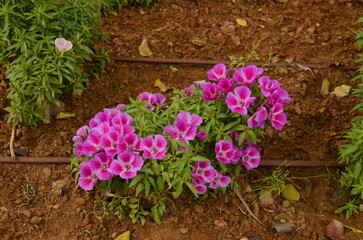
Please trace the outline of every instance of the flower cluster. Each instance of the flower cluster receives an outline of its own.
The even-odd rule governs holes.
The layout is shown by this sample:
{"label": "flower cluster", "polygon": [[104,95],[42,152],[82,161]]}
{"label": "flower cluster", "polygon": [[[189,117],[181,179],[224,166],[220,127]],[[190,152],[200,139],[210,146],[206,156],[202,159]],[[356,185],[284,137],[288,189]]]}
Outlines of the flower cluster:
{"label": "flower cluster", "polygon": [[[89,121],[89,125],[79,128],[73,140],[75,144],[75,156],[86,160],[80,164],[80,171],[79,185],[86,190],[91,190],[98,180],[111,180],[115,175],[123,179],[131,179],[138,175],[139,170],[157,175],[153,181],[149,175],[141,187],[151,184],[156,188],[155,182],[161,183],[166,182],[170,188],[178,185],[182,180],[194,187],[197,194],[205,194],[208,188],[214,189],[227,187],[231,181],[226,168],[217,168],[223,164],[231,166],[241,164],[247,169],[257,168],[260,162],[260,154],[255,139],[246,139],[246,134],[257,129],[264,129],[268,120],[275,129],[281,130],[288,120],[283,110],[283,104],[291,101],[287,92],[283,89],[278,81],[272,80],[267,76],[262,76],[263,69],[253,65],[237,69],[231,78],[227,76],[233,70],[222,64],[217,64],[206,74],[211,81],[194,84],[180,91],[178,95],[172,101],[187,101],[188,104],[175,103],[165,104],[166,99],[162,94],[143,92],[138,97],[138,102],[145,103],[141,112],[126,105],[119,104],[115,109],[105,109],[97,114]],[[141,127],[146,134],[140,137],[140,124],[134,124],[147,118],[151,121],[158,121],[154,128]],[[190,171],[176,170],[175,166],[190,167]],[[215,117],[212,111],[218,111],[222,113],[222,118]],[[202,157],[195,162],[191,158],[196,155]],[[224,132],[212,128],[224,129],[225,124],[229,125]],[[176,164],[179,158],[188,162]],[[151,166],[158,171],[144,169]],[[176,178],[183,173],[188,174],[180,178]],[[173,182],[168,178],[176,177]],[[234,124],[235,120],[242,125]],[[167,171],[162,175],[159,171]],[[160,163],[165,165],[159,168]],[[207,113],[208,108],[212,113]],[[167,122],[165,118],[172,121]]]}
{"label": "flower cluster", "polygon": [[[226,69],[225,64],[216,64],[207,74],[209,79],[218,83],[213,83],[209,82],[201,84],[203,91],[203,98],[209,102],[218,98],[225,96],[225,101],[228,107],[232,112],[241,114],[242,115],[247,115],[249,111],[254,111],[253,115],[249,117],[247,123],[249,128],[255,128],[257,127],[264,128],[267,118],[271,121],[272,126],[277,130],[281,130],[288,120],[283,110],[283,104],[291,101],[287,91],[281,87],[281,84],[276,80],[272,80],[267,76],[261,76],[263,73],[263,69],[256,66],[252,65],[237,69],[234,73],[232,78],[228,78],[228,74],[233,68]],[[259,83],[258,87],[260,90],[259,96],[251,96],[252,90],[251,89],[257,82]]]}

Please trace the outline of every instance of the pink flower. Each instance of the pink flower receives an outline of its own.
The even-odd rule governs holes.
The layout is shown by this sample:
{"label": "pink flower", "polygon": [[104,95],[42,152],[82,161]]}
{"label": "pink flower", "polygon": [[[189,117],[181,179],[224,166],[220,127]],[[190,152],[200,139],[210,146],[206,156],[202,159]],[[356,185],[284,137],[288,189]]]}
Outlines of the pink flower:
{"label": "pink flower", "polygon": [[233,79],[229,78],[223,78],[221,79],[220,79],[218,83],[219,91],[223,92],[224,93],[228,93],[232,91],[234,87],[234,83],[235,83]]}
{"label": "pink flower", "polygon": [[83,143],[83,149],[84,155],[88,156],[89,157],[98,152],[102,149],[101,143],[100,141],[100,137],[97,135],[93,133],[90,133],[86,140]]}
{"label": "pink flower", "polygon": [[213,83],[208,82],[201,85],[201,86],[203,90],[203,99],[207,102],[211,102],[211,101],[221,97],[223,95],[220,95],[219,90],[219,86]]}
{"label": "pink flower", "polygon": [[85,190],[92,190],[94,186],[98,179],[94,173],[93,172],[88,162],[83,162],[80,164],[80,168],[79,170],[80,176],[78,180],[78,182],[79,186]]}
{"label": "pink flower", "polygon": [[283,107],[281,103],[276,103],[271,109],[271,111],[268,117],[270,120],[273,127],[277,130],[281,130],[283,126],[287,123],[287,117],[285,113],[283,111]]}
{"label": "pink flower", "polygon": [[144,162],[141,156],[140,156],[136,153],[130,151],[126,151],[121,153],[117,156],[117,160],[114,160],[111,164],[110,168],[113,173],[120,176],[121,178],[125,179],[129,179],[134,177],[137,175],[137,171],[140,170],[144,163]]}
{"label": "pink flower", "polygon": [[252,102],[253,102],[256,97],[250,97],[251,93],[251,91],[247,88],[249,87],[241,86],[234,89],[234,94],[231,92],[227,94],[226,101],[228,108],[233,112],[237,112],[241,114],[241,115],[245,115],[247,114],[247,110],[251,103]]}
{"label": "pink flower", "polygon": [[[233,145],[234,157],[230,159],[230,163],[235,164],[239,161],[240,161],[242,154],[242,152],[237,146]],[[246,142],[248,143],[247,140]]]}
{"label": "pink flower", "polygon": [[191,114],[188,112],[182,112],[177,115],[177,118],[183,120],[189,124],[192,125],[198,126],[202,123],[202,119],[199,115],[195,114]]}
{"label": "pink flower", "polygon": [[83,126],[77,130],[76,135],[71,139],[75,142],[83,142],[87,137],[90,131],[89,127],[87,126]]}
{"label": "pink flower", "polygon": [[113,158],[112,158],[105,153],[103,152],[102,152],[95,155],[94,158],[89,161],[89,165],[91,168],[93,172],[97,177],[98,179],[103,180],[110,180],[114,175],[112,171],[110,170],[110,166],[113,160]]}
{"label": "pink flower", "polygon": [[144,92],[140,94],[139,93],[139,97],[140,101],[148,101],[146,104],[147,109],[152,110],[154,110],[157,105],[164,103],[166,99],[165,98],[162,94],[158,93],[154,94],[152,94],[148,92]]}
{"label": "pink flower", "polygon": [[119,135],[120,133],[120,138],[123,139],[128,135],[135,132],[135,128],[131,125],[127,124],[123,125],[118,125],[112,126],[110,131],[116,131]]}
{"label": "pink flower", "polygon": [[101,122],[103,123],[99,123],[96,127],[91,128],[91,133],[93,133],[101,137],[103,135],[108,133],[109,132],[110,132],[111,127],[110,127],[108,122]]}
{"label": "pink flower", "polygon": [[276,80],[272,80],[267,76],[263,76],[258,80],[259,82],[259,87],[262,93],[265,97],[269,97],[273,92],[279,88],[280,88],[280,83]]}
{"label": "pink flower", "polygon": [[73,46],[73,44],[69,41],[65,40],[67,39],[61,38],[56,38],[55,43],[55,45],[59,52],[63,53],[69,51]]}
{"label": "pink flower", "polygon": [[121,144],[120,146],[121,141],[119,133],[115,131],[113,131],[101,136],[100,141],[100,143],[103,149],[105,150],[106,154],[112,157],[117,154],[121,152]]}
{"label": "pink flower", "polygon": [[277,102],[282,103],[287,103],[291,101],[291,97],[290,99],[288,92],[284,89],[280,88],[278,88],[270,95],[268,100],[268,104],[273,105],[275,105]]}
{"label": "pink flower", "polygon": [[126,105],[124,104],[119,104],[115,107],[117,108],[121,111],[123,111],[126,107]]}
{"label": "pink flower", "polygon": [[206,139],[207,135],[207,133],[203,131],[198,131],[200,132],[197,132],[196,136],[200,141],[204,141]]}
{"label": "pink flower", "polygon": [[257,80],[258,77],[262,74],[264,70],[262,68],[258,68],[258,67],[254,65],[250,65],[242,68],[240,68],[234,73],[233,78],[235,80],[241,84],[245,85],[245,86],[249,87],[255,84]]}
{"label": "pink flower", "polygon": [[196,162],[193,170],[192,171],[192,177],[197,180],[201,184],[209,183],[213,181],[214,179],[214,170],[215,170],[209,161],[198,161],[200,162]]}
{"label": "pink flower", "polygon": [[107,116],[108,114],[109,120],[111,120],[115,117],[121,114],[120,110],[115,108],[104,108],[103,110],[104,114],[105,112]]}
{"label": "pink flower", "polygon": [[192,179],[194,180],[190,181],[191,185],[195,188],[196,192],[201,195],[202,194],[204,194],[207,190],[207,189],[206,185],[200,183],[198,179]]}
{"label": "pink flower", "polygon": [[133,122],[133,118],[128,114],[126,113],[121,113],[111,119],[111,124],[114,125],[129,125]]}
{"label": "pink flower", "polygon": [[134,151],[141,150],[140,146],[141,142],[141,141],[135,133],[131,133],[124,137],[124,138],[120,143],[120,147],[121,151]]}
{"label": "pink flower", "polygon": [[231,163],[231,158],[232,160],[235,156],[235,152],[233,146],[233,144],[227,140],[220,140],[215,146],[215,151],[217,160],[218,160],[221,162],[226,164]]}
{"label": "pink flower", "polygon": [[108,114],[107,114],[104,112],[100,112],[98,113],[90,120],[89,125],[92,128],[96,127],[101,123],[109,123],[109,118]]}
{"label": "pink flower", "polygon": [[267,118],[267,111],[265,107],[261,106],[247,121],[247,124],[249,128],[253,128],[258,127],[264,128],[265,126],[265,122]]}
{"label": "pink flower", "polygon": [[168,134],[170,136],[174,139],[188,143],[189,143],[189,140],[194,140],[197,132],[197,127],[186,122],[186,121],[180,119],[174,122],[174,126],[169,126],[171,125],[166,126],[164,130],[164,134]]}
{"label": "pink flower", "polygon": [[258,167],[260,162],[260,154],[256,147],[251,145],[246,148],[246,149],[242,151],[242,155],[241,158],[242,162],[246,169],[250,169]]}
{"label": "pink flower", "polygon": [[231,66],[228,70],[226,70],[226,66],[223,64],[217,64],[210,70],[207,73],[208,78],[213,81],[217,81],[222,78],[226,78],[227,77],[229,72],[232,68]]}
{"label": "pink flower", "polygon": [[167,141],[166,140],[162,135],[155,135],[155,137],[151,136],[148,136],[141,141],[141,143],[140,147],[143,152],[144,150],[143,157],[146,158],[161,159],[165,156],[166,152]]}
{"label": "pink flower", "polygon": [[215,170],[214,180],[209,184],[209,187],[213,189],[215,189],[219,187],[227,187],[229,185],[230,181],[230,177],[226,176],[223,176],[222,174]]}

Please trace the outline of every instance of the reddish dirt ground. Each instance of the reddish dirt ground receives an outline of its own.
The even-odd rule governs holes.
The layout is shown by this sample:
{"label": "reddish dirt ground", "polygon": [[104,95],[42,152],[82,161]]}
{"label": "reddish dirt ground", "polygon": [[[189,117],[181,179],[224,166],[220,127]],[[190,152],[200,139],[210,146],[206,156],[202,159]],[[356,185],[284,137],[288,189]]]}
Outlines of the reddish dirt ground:
{"label": "reddish dirt ground", "polygon": [[[347,220],[334,214],[336,207],[330,200],[338,185],[339,169],[292,169],[292,176],[315,176],[329,172],[329,177],[311,179],[310,185],[297,181],[303,196],[302,201],[285,203],[279,212],[271,213],[256,205],[252,208],[265,225],[258,224],[249,214],[243,214],[244,208],[232,191],[219,198],[197,201],[189,194],[174,202],[176,209],[171,204],[162,225],[158,227],[150,218],[145,225],[133,224],[128,220],[118,222],[112,214],[103,217],[103,211],[93,207],[100,197],[98,192],[85,192],[77,187],[67,165],[3,164],[0,168],[0,239],[110,239],[128,229],[133,233],[133,239],[176,239],[206,240],[211,239],[288,239],[326,239],[326,227],[334,217],[350,226],[363,230],[362,215],[356,215]],[[260,41],[257,51],[260,56],[253,61],[355,65],[358,51],[355,45],[355,34],[360,31],[360,26],[355,24],[363,11],[363,5],[360,1],[338,0],[322,1],[318,0],[300,1],[285,0],[267,1],[240,0],[226,1],[187,0],[161,1],[159,8],[125,7],[119,15],[105,18],[102,26],[109,34],[109,43],[105,44],[111,55],[130,56],[139,56],[138,47],[143,39],[147,39],[155,57],[226,60],[230,57],[247,56],[253,45]],[[357,84],[350,79],[356,75],[356,71],[341,69],[316,69],[308,70],[296,67],[265,67],[266,74],[282,83],[293,99],[285,108],[289,121],[281,133],[267,129],[267,133],[260,145],[263,160],[336,160],[345,131],[349,129],[351,120],[357,113],[351,110],[358,100],[350,96],[338,98],[331,94],[321,96],[320,91],[324,78],[330,82],[330,92],[344,83],[353,87]],[[143,91],[159,92],[153,85],[157,78],[171,88],[183,88],[196,81],[205,79],[209,66],[176,65],[177,71],[172,71],[170,65],[160,64],[126,63],[111,61],[100,80],[92,80],[81,97],[62,96],[65,111],[76,113],[76,117],[65,120],[52,119],[51,124],[35,127],[22,127],[17,130],[15,147],[29,152],[31,156],[71,156],[73,144],[71,140],[77,129],[88,122],[96,113],[107,107],[113,107],[120,103],[127,103],[129,97],[135,97]],[[0,156],[9,156],[10,125],[0,119]],[[278,234],[270,225],[283,219],[295,224],[296,230],[291,233]],[[8,84],[4,73],[0,78],[0,109],[10,104],[6,98]],[[244,190],[253,185],[254,173],[237,177]],[[363,235],[347,231],[344,239],[363,239]],[[243,27],[236,24],[236,17],[247,20],[247,26]],[[253,194],[245,194],[250,205],[254,203]],[[269,174],[272,169],[261,169],[262,173]],[[120,90],[115,89],[122,84],[126,86]]]}

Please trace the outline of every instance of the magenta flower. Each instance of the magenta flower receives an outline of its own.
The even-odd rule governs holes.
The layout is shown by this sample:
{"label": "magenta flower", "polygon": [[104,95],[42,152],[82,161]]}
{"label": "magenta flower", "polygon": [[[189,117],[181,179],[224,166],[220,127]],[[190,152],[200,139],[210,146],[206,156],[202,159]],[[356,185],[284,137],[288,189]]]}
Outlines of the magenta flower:
{"label": "magenta flower", "polygon": [[97,135],[93,133],[90,133],[86,140],[83,143],[83,149],[84,155],[88,156],[89,157],[98,152],[102,149],[102,148],[100,140],[100,136]]}
{"label": "magenta flower", "polygon": [[242,162],[246,169],[250,169],[258,167],[260,162],[260,154],[258,150],[255,146],[251,146],[251,145],[246,148],[246,149],[242,151],[242,155],[241,158]]}
{"label": "magenta flower", "polygon": [[166,126],[164,130],[164,134],[168,134],[170,136],[174,139],[188,143],[189,143],[189,140],[194,140],[197,132],[197,127],[186,122],[186,121],[179,119],[174,122],[174,126],[169,126],[171,125]]}
{"label": "magenta flower", "polygon": [[133,121],[133,119],[129,114],[125,113],[121,113],[119,114],[113,118],[112,119],[111,121],[112,125],[130,125]]}
{"label": "magenta flower", "polygon": [[263,76],[258,80],[259,82],[259,87],[262,93],[265,97],[269,97],[273,92],[279,88],[280,88],[280,83],[276,80],[272,80],[267,76]]}
{"label": "magenta flower", "polygon": [[102,152],[95,155],[94,158],[89,161],[89,166],[91,167],[92,171],[97,177],[98,179],[103,180],[110,180],[114,175],[112,171],[110,170],[110,166],[113,160],[114,159],[106,154],[107,153]]}
{"label": "magenta flower", "polygon": [[240,68],[234,72],[233,79],[240,83],[248,87],[252,86],[253,85],[257,82],[257,78],[262,74],[264,70],[262,68],[258,68],[258,67],[254,65],[250,65],[242,68]]}
{"label": "magenta flower", "polygon": [[77,130],[76,135],[71,139],[75,142],[83,142],[87,137],[90,131],[89,127],[87,126],[83,126]]}
{"label": "magenta flower", "polygon": [[213,181],[214,179],[214,170],[215,170],[209,161],[198,161],[200,162],[196,162],[193,170],[192,171],[192,177],[197,180],[201,184],[209,183]]}
{"label": "magenta flower", "polygon": [[217,64],[210,70],[207,73],[208,78],[213,81],[217,81],[222,78],[226,78],[229,72],[232,68],[231,66],[227,71],[225,64]]}
{"label": "magenta flower", "polygon": [[110,167],[111,171],[115,174],[120,176],[121,178],[125,179],[129,179],[134,177],[137,175],[137,171],[140,170],[144,163],[144,162],[141,156],[139,156],[136,152],[126,151],[121,153],[117,156],[117,160],[113,160]]}
{"label": "magenta flower", "polygon": [[177,118],[183,120],[189,124],[192,125],[198,126],[202,123],[202,119],[199,115],[195,114],[191,114],[188,112],[182,112],[177,115]]}
{"label": "magenta flower", "polygon": [[127,124],[125,125],[118,125],[112,126],[110,131],[116,131],[119,135],[120,133],[120,138],[123,139],[128,135],[135,132],[135,128],[131,125]]}
{"label": "magenta flower", "polygon": [[126,105],[124,104],[119,104],[115,107],[121,111],[123,111],[126,107]]}
{"label": "magenta flower", "polygon": [[201,84],[195,83],[191,85],[190,86],[185,88],[180,91],[183,92],[187,95],[185,96],[192,97],[196,97],[195,93],[193,92],[198,90],[196,88],[197,85],[201,86],[199,85]]}
{"label": "magenta flower", "polygon": [[162,94],[158,93],[154,94],[148,92],[144,92],[140,94],[139,93],[139,97],[140,101],[148,101],[146,104],[147,109],[152,110],[154,110],[157,105],[164,103],[166,99]]}
{"label": "magenta flower", "polygon": [[191,185],[195,188],[196,192],[201,195],[202,194],[204,194],[207,190],[207,189],[206,185],[200,183],[198,179],[194,179],[190,181]]}
{"label": "magenta flower", "polygon": [[109,116],[104,112],[100,112],[98,113],[90,120],[89,125],[92,128],[96,127],[101,123],[109,123]]}
{"label": "magenta flower", "polygon": [[215,151],[217,160],[218,160],[221,162],[226,164],[231,163],[231,158],[232,160],[235,156],[235,151],[232,143],[227,140],[220,140],[215,146]]}
{"label": "magenta flower", "polygon": [[270,95],[268,100],[268,104],[273,105],[275,105],[277,102],[282,103],[287,103],[291,101],[291,97],[290,99],[288,92],[284,89],[280,88],[278,88]]}
{"label": "magenta flower", "polygon": [[146,158],[161,159],[165,156],[166,152],[167,141],[166,140],[162,135],[155,135],[154,137],[152,136],[148,136],[141,141],[140,149],[145,152],[143,152],[143,157]]}
{"label": "magenta flower", "polygon": [[200,132],[197,132],[196,136],[200,141],[204,141],[206,139],[207,135],[207,133],[203,131],[198,131]]}
{"label": "magenta flower", "polygon": [[247,114],[247,110],[251,103],[252,102],[253,102],[256,97],[250,97],[251,93],[251,92],[248,87],[242,86],[241,86],[234,89],[234,94],[231,92],[227,94],[226,101],[228,108],[233,112],[237,112],[241,114],[241,115],[245,115]]}
{"label": "magenta flower", "polygon": [[97,127],[95,127],[91,128],[91,132],[101,137],[103,135],[108,133],[109,131],[110,133],[111,128],[112,127],[110,127],[108,122],[102,122],[97,125]]}
{"label": "magenta flower", "polygon": [[208,82],[201,85],[201,86],[203,90],[203,99],[207,102],[211,102],[211,101],[221,97],[219,90],[219,86],[213,83]]}
{"label": "magenta flower", "polygon": [[226,176],[223,176],[222,174],[215,170],[214,180],[209,184],[209,187],[213,189],[215,189],[219,187],[227,187],[229,185],[230,181],[230,177]]}
{"label": "magenta flower", "polygon": [[265,126],[265,122],[267,118],[267,110],[265,107],[261,106],[247,121],[247,124],[249,128],[261,127],[263,129]]}
{"label": "magenta flower", "polygon": [[85,155],[83,148],[83,142],[79,142],[75,145],[74,150],[76,157],[81,157]]}
{"label": "magenta flower", "polygon": [[[230,163],[235,164],[239,161],[240,161],[242,154],[242,152],[237,146],[233,145],[234,157],[230,159]],[[246,142],[248,143],[247,140]]]}
{"label": "magenta flower", "polygon": [[100,141],[100,143],[103,149],[105,150],[106,154],[112,157],[117,154],[121,152],[121,141],[119,132],[113,131],[101,136]]}
{"label": "magenta flower", "polygon": [[62,55],[65,52],[69,51],[73,46],[73,44],[69,41],[65,40],[67,39],[61,38],[56,38],[55,43],[55,45],[58,50]]}
{"label": "magenta flower", "polygon": [[79,186],[85,190],[92,190],[94,186],[98,179],[95,174],[92,170],[88,162],[83,162],[80,164],[80,168],[79,170],[80,176],[78,180],[78,182]]}
{"label": "magenta flower", "polygon": [[283,126],[287,123],[287,117],[285,113],[283,111],[283,107],[281,103],[276,103],[271,109],[271,111],[268,117],[270,120],[273,127],[277,130],[281,130]]}
{"label": "magenta flower", "polygon": [[228,93],[232,91],[234,87],[234,83],[235,83],[233,79],[229,78],[223,78],[221,79],[220,79],[218,83],[219,91],[223,92],[224,93]]}
{"label": "magenta flower", "polygon": [[104,114],[105,112],[107,116],[108,114],[109,120],[113,120],[112,119],[120,114],[121,114],[120,110],[115,108],[104,108],[103,110]]}
{"label": "magenta flower", "polygon": [[124,138],[120,143],[120,147],[121,151],[134,151],[141,150],[140,146],[141,142],[141,141],[135,133],[131,133],[124,137]]}

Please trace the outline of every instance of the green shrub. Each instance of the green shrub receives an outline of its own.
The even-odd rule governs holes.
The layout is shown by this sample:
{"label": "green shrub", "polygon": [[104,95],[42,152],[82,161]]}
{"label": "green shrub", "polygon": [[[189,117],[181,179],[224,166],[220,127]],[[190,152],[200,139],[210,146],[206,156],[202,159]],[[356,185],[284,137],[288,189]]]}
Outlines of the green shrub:
{"label": "green shrub", "polygon": [[[0,62],[6,66],[7,76],[10,83],[10,93],[7,97],[11,99],[11,105],[7,109],[10,113],[9,121],[13,121],[14,125],[21,124],[32,125],[49,122],[49,108],[50,104],[60,105],[59,98],[63,93],[77,94],[84,89],[88,81],[88,75],[80,65],[80,64],[91,60],[90,56],[94,55],[98,52],[95,46],[98,40],[104,39],[104,35],[99,26],[101,14],[101,0],[49,0],[45,1],[19,0],[0,0]],[[73,43],[73,49],[63,54],[56,50],[54,43],[56,38],[65,38]]]}
{"label": "green shrub", "polygon": [[[339,150],[339,162],[348,164],[339,181],[342,186],[352,189],[350,190],[351,199],[343,206],[338,209],[335,213],[341,213],[345,212],[347,218],[354,213],[358,213],[359,205],[363,200],[363,116],[359,116],[355,118],[354,117],[351,129],[346,134],[345,139],[345,143]],[[358,71],[359,75],[352,80],[360,81],[357,88],[353,90],[353,95],[357,97],[361,100],[354,109],[359,111],[363,111],[363,67],[362,65]],[[363,49],[363,31],[356,36],[357,46],[361,49]],[[359,54],[359,62],[363,64],[363,54]],[[363,23],[363,17],[356,22],[359,23]]]}

